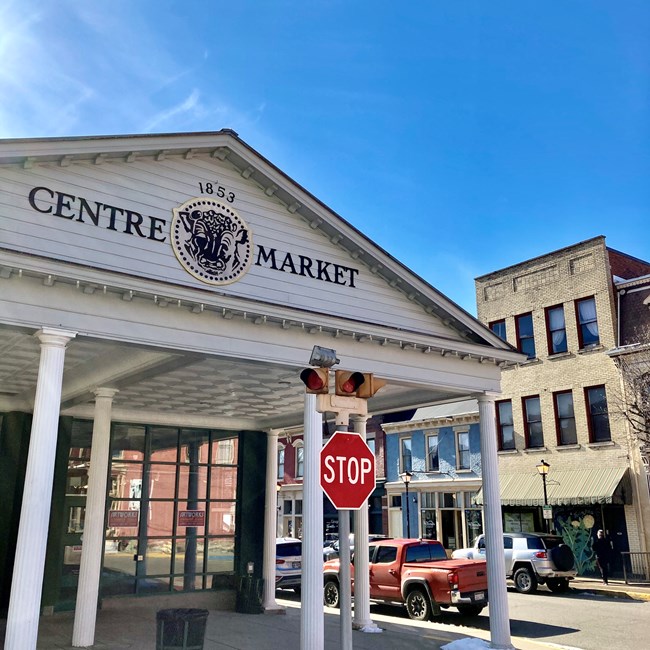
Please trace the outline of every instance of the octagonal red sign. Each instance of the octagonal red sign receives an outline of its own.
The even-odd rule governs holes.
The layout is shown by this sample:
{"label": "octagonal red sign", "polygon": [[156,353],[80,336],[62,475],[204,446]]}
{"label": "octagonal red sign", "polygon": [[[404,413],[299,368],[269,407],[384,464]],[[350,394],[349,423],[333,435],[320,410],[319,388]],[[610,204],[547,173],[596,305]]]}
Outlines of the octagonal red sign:
{"label": "octagonal red sign", "polygon": [[334,506],[338,509],[349,509],[354,510],[361,509],[376,486],[375,477],[375,458],[372,452],[360,434],[349,432],[335,432],[320,452],[320,485]]}

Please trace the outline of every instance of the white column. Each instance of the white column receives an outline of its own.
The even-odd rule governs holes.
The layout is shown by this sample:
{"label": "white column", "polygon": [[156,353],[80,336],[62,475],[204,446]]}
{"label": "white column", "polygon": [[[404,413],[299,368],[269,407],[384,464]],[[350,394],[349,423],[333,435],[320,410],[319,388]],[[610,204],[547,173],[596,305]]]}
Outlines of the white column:
{"label": "white column", "polygon": [[41,351],[28,456],[20,521],[17,541],[5,638],[5,650],[31,650],[36,649],[48,529],[60,408],[65,351],[67,343],[76,336],[76,332],[44,328],[35,334],[41,341]]}
{"label": "white column", "polygon": [[323,650],[324,646],[323,570],[323,497],[319,479],[320,467],[320,451],[322,447],[322,416],[316,409],[316,395],[306,393],[304,413],[304,469],[303,492],[302,582],[301,599],[301,637],[300,646],[301,650]]}
{"label": "white column", "polygon": [[106,486],[109,460],[110,442],[111,413],[113,398],[118,391],[111,388],[97,388],[95,392],[94,418],[83,535],[82,536],[82,550],[72,640],[72,647],[91,647],[94,643],[95,629],[103,550],[106,495]]}
{"label": "white column", "polygon": [[[354,556],[355,578],[354,609],[353,627],[364,632],[376,632],[381,631],[379,627],[375,625],[370,616],[369,556],[368,538],[369,534],[369,521],[368,502],[366,501],[361,509],[354,512],[355,547]],[[351,415],[352,430],[360,435],[366,441],[366,425],[368,416]]]}
{"label": "white column", "polygon": [[488,582],[489,613],[492,648],[513,649],[511,642],[503,544],[503,532],[498,471],[495,399],[494,394],[480,394],[478,398],[480,425],[480,438],[483,502]]}
{"label": "white column", "polygon": [[275,597],[276,546],[277,528],[277,508],[278,436],[278,430],[270,429],[267,433],[266,491],[265,506],[264,538],[263,573],[264,582],[263,609],[265,613],[284,613],[285,609],[277,604]]}

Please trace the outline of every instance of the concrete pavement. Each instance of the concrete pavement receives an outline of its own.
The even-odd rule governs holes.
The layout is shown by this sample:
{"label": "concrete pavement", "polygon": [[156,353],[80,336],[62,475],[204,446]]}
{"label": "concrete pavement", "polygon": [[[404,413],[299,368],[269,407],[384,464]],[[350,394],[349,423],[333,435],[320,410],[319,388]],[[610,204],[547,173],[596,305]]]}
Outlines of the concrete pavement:
{"label": "concrete pavement", "polygon": [[[209,610],[204,650],[300,650],[300,613],[299,602],[281,599],[281,591],[278,602],[286,609],[284,615],[264,615],[244,614],[220,610]],[[470,638],[482,639],[489,642],[489,631],[435,622],[419,623],[397,616],[373,614],[372,618],[383,633],[373,634],[353,631],[353,650],[436,650],[456,640]],[[95,643],[93,647],[105,650],[155,650],[155,634],[156,608],[148,598],[121,600],[122,606],[105,608],[98,612]],[[71,650],[73,612],[42,616],[39,628],[38,648],[44,650]],[[605,596],[650,600],[650,585],[626,585],[620,581],[612,581],[606,586],[595,580],[581,579],[572,582],[572,590],[601,594]],[[325,610],[325,650],[338,650],[340,646],[340,620],[336,610]],[[513,637],[512,642],[516,650],[540,650],[551,646],[542,642]],[[4,621],[0,619],[0,639],[4,639]],[[176,599],[180,608],[182,599]]]}

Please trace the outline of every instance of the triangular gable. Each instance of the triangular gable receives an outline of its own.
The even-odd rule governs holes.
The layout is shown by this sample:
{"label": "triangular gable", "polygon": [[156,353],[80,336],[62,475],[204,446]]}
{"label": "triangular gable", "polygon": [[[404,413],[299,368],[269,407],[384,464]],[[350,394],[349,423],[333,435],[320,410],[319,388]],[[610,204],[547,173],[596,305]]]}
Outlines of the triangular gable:
{"label": "triangular gable", "polygon": [[[464,340],[510,350],[508,346],[463,310],[386,253],[239,139],[233,131],[225,130],[218,133],[0,141],[1,186],[0,235],[3,245],[11,250],[224,295],[355,321],[460,341]],[[239,256],[237,268],[226,271],[226,277],[210,274],[219,267],[222,241],[208,240],[204,225],[191,219],[194,210],[204,219],[229,220],[224,257],[231,261]],[[190,248],[201,249],[211,265],[207,270],[188,258]]]}

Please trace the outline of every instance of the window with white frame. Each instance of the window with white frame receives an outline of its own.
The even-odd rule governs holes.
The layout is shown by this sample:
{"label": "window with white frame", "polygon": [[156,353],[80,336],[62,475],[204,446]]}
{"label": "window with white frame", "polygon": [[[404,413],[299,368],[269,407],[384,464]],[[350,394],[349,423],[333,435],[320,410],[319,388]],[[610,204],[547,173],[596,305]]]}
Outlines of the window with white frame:
{"label": "window with white frame", "polygon": [[427,471],[432,472],[438,472],[439,470],[438,438],[438,432],[433,432],[428,434],[426,439],[427,449],[427,456],[426,463]]}
{"label": "window with white frame", "polygon": [[294,446],[295,450],[295,477],[300,478],[304,477],[304,445],[303,441],[297,441]]}
{"label": "window with white frame", "polygon": [[400,459],[401,463],[400,472],[412,472],[412,441],[410,437],[408,438],[400,438]]}
{"label": "window with white frame", "polygon": [[461,431],[456,433],[457,461],[456,465],[458,470],[470,470],[470,458],[469,435],[469,431]]}
{"label": "window with white frame", "polygon": [[282,480],[284,479],[284,475],[285,469],[284,470],[285,453],[285,449],[283,445],[279,445],[277,455],[277,479]]}

